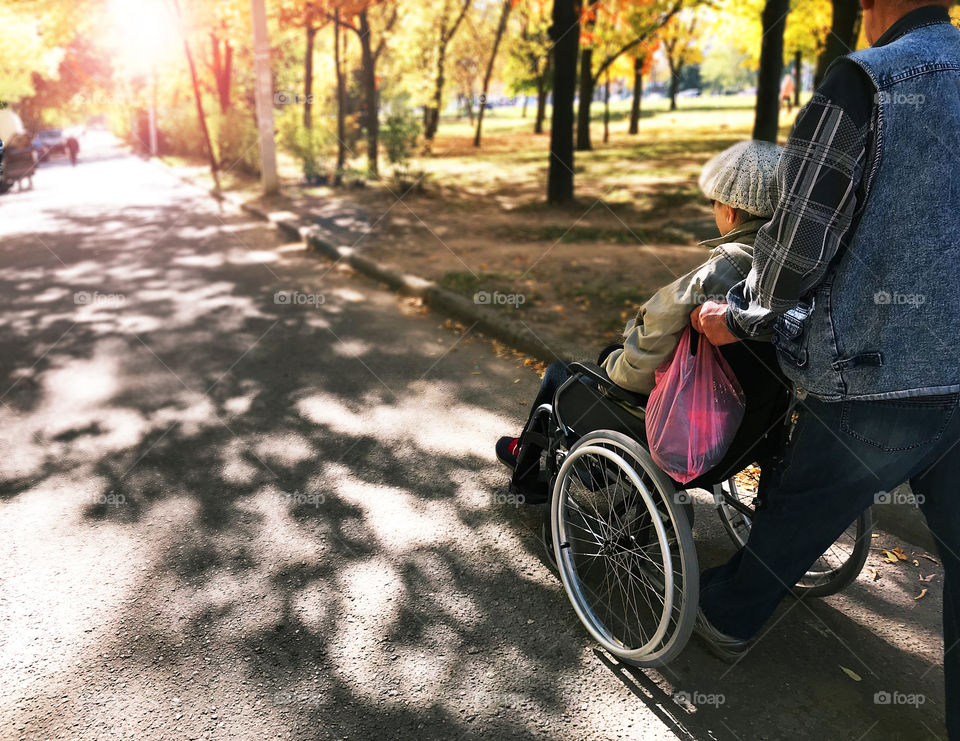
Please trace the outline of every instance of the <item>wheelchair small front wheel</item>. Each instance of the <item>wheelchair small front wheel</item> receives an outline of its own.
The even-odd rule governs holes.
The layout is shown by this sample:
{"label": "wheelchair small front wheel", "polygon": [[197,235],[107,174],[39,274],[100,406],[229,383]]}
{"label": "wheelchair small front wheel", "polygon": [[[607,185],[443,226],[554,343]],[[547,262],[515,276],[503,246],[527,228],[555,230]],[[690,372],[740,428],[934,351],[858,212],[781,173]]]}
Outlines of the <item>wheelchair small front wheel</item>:
{"label": "wheelchair small front wheel", "polygon": [[696,616],[699,588],[699,572],[691,529],[674,484],[655,464],[647,451],[630,437],[611,431],[595,431],[577,441],[565,458],[556,479],[551,506],[551,532],[558,570],[570,601],[590,634],[603,648],[623,661],[640,666],[659,666],[671,660],[683,649],[691,634]]}
{"label": "wheelchair small front wheel", "polygon": [[[868,556],[871,544],[873,524],[872,513],[868,507],[856,519],[810,568],[793,588],[794,594],[799,597],[821,597],[838,593],[855,580],[862,570]],[[760,472],[758,466],[751,466],[715,487],[718,500],[718,512],[728,534],[738,548],[746,544],[752,525],[752,517],[732,505],[732,500],[751,509],[755,508],[759,485]]]}

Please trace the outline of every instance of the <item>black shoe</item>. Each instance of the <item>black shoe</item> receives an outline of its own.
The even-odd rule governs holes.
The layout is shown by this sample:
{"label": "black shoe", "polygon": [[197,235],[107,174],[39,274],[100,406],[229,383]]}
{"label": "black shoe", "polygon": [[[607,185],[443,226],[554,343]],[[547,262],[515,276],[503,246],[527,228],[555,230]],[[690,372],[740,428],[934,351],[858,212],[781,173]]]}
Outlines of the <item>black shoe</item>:
{"label": "black shoe", "polygon": [[709,622],[702,610],[699,607],[694,627],[694,631],[705,645],[715,656],[728,663],[734,663],[746,653],[750,646],[750,641],[746,639],[739,639],[722,632]]}
{"label": "black shoe", "polygon": [[517,455],[519,444],[519,438],[507,436],[499,438],[496,444],[496,453],[498,460],[512,470],[515,470],[517,465]]}

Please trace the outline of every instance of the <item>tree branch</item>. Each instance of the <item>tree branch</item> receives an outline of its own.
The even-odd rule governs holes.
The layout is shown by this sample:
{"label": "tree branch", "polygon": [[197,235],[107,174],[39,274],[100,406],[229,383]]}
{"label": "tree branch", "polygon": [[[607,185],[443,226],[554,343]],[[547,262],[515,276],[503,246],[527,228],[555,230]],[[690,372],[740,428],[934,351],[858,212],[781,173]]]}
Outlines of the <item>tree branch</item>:
{"label": "tree branch", "polygon": [[682,8],[683,0],[676,0],[674,4],[664,15],[659,18],[657,23],[652,26],[644,33],[639,35],[612,54],[607,56],[595,75],[591,75],[593,84],[596,85],[604,71],[621,55],[647,39],[675,15]]}

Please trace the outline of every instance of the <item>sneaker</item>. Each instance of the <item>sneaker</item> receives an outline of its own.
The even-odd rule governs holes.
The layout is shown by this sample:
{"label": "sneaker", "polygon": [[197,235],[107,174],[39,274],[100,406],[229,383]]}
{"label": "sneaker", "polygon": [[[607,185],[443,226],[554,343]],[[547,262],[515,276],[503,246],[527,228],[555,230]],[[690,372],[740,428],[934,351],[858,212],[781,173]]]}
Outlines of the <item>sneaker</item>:
{"label": "sneaker", "polygon": [[517,459],[519,448],[519,438],[507,436],[499,438],[496,444],[496,453],[498,460],[512,470],[515,470],[517,465]]}
{"label": "sneaker", "polygon": [[694,631],[706,646],[715,656],[728,663],[734,663],[745,654],[751,643],[748,639],[741,639],[730,636],[722,632],[709,622],[702,610],[699,607],[694,627]]}

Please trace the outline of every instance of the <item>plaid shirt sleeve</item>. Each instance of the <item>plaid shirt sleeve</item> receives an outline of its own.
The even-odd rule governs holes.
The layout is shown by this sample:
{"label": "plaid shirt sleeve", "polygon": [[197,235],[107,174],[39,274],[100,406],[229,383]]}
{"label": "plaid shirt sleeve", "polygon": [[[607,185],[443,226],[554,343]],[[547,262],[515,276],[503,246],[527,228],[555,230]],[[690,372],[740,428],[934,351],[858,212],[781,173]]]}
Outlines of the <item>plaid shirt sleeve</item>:
{"label": "plaid shirt sleeve", "polygon": [[728,295],[727,325],[737,337],[747,339],[768,334],[779,316],[792,308],[820,282],[854,222],[861,195],[860,191],[874,119],[873,88],[865,74],[852,64],[837,65],[798,116],[776,171],[775,214],[757,234],[752,269],[746,279],[733,287]]}

